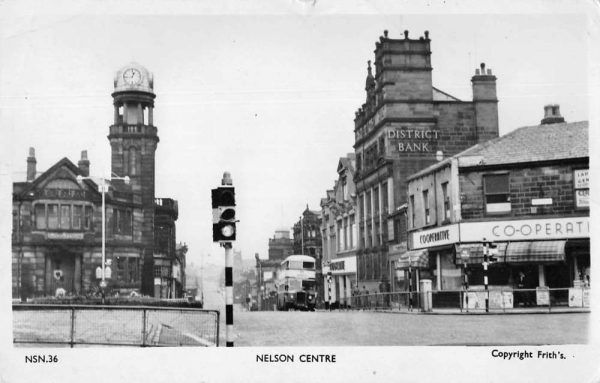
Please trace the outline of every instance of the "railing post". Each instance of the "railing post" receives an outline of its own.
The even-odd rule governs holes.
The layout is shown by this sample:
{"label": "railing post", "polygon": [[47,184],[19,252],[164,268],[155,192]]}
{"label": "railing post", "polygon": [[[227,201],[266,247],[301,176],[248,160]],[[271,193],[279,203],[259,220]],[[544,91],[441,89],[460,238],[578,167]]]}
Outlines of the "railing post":
{"label": "railing post", "polygon": [[141,346],[144,347],[146,346],[146,308],[143,308],[142,311],[142,342]]}
{"label": "railing post", "polygon": [[71,307],[71,325],[70,338],[71,336],[70,343],[70,347],[73,348],[74,346],[74,340],[75,322],[75,308],[73,307]]}

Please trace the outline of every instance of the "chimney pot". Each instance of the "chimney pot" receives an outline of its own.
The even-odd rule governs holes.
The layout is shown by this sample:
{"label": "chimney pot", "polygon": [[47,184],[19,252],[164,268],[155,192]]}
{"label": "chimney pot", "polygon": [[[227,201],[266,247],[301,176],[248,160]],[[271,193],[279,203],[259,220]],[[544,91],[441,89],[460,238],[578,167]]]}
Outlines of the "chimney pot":
{"label": "chimney pot", "polygon": [[35,156],[35,150],[32,146],[29,149],[29,155],[27,158],[27,169],[26,182],[30,182],[34,180],[36,176],[36,164],[37,162]]}
{"label": "chimney pot", "polygon": [[429,31],[427,30],[424,32],[425,38],[426,39],[428,40],[429,38]]}
{"label": "chimney pot", "polygon": [[83,150],[82,152],[81,150],[81,158],[78,162],[78,166],[81,173],[84,177],[88,177],[89,175],[89,170],[90,162],[89,162],[87,154],[87,150]]}
{"label": "chimney pot", "polygon": [[549,104],[544,106],[544,117],[541,121],[541,124],[546,124],[561,123],[565,122],[564,118],[560,115],[560,106],[557,104]]}
{"label": "chimney pot", "polygon": [[409,32],[410,31],[406,30],[405,29],[404,34],[405,39],[408,39]]}
{"label": "chimney pot", "polygon": [[388,30],[384,30],[384,37],[387,38],[388,38]]}
{"label": "chimney pot", "polygon": [[485,74],[485,63],[481,63],[480,66],[482,75],[483,74]]}

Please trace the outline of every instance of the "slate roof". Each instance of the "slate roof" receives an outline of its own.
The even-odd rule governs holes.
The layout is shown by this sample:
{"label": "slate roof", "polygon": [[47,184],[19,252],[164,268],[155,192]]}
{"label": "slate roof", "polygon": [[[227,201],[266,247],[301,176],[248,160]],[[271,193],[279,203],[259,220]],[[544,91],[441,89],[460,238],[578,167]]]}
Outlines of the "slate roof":
{"label": "slate roof", "polygon": [[406,180],[411,180],[429,173],[436,169],[448,166],[453,158],[476,156],[481,156],[484,166],[570,159],[589,157],[588,142],[589,144],[588,133],[589,124],[586,120],[581,122],[546,124],[522,127],[502,136],[473,146],[451,157],[445,159],[409,176]]}
{"label": "slate roof", "polygon": [[478,145],[458,154],[457,158],[464,155],[475,156],[482,156],[485,165],[507,164],[579,158],[589,157],[588,144],[588,121],[581,122],[546,124],[519,128],[505,135]]}

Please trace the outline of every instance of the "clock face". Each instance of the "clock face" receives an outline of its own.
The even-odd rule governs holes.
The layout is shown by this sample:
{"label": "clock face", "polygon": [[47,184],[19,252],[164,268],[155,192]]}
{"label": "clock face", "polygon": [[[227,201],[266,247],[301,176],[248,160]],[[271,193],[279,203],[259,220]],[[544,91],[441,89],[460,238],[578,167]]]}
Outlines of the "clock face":
{"label": "clock face", "polygon": [[128,68],[123,74],[123,78],[126,84],[131,85],[135,85],[140,83],[141,81],[141,74],[137,69],[133,68]]}

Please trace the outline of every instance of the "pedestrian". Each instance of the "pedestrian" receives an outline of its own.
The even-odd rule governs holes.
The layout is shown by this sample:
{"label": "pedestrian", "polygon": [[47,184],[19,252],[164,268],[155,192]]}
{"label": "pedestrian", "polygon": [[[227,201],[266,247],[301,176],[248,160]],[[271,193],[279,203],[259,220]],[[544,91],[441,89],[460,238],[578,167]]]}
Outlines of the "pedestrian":
{"label": "pedestrian", "polygon": [[246,303],[247,311],[250,311],[251,309],[251,300],[252,302],[251,294],[247,294],[249,295],[246,298]]}
{"label": "pedestrian", "polygon": [[363,294],[362,301],[362,307],[365,308],[368,304],[368,292],[365,285],[363,285],[363,289],[362,294]]}

